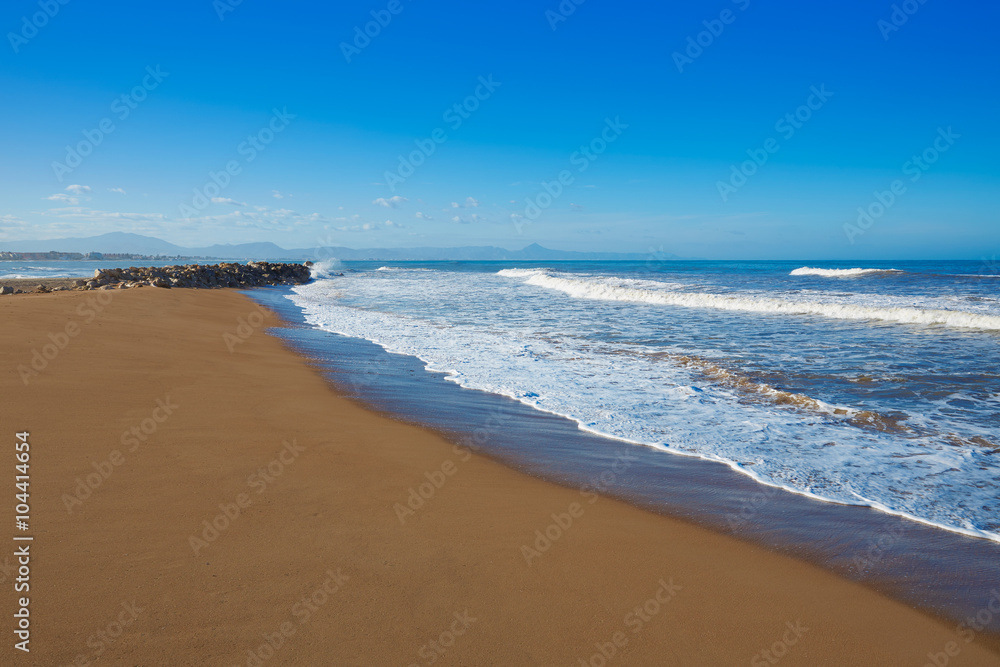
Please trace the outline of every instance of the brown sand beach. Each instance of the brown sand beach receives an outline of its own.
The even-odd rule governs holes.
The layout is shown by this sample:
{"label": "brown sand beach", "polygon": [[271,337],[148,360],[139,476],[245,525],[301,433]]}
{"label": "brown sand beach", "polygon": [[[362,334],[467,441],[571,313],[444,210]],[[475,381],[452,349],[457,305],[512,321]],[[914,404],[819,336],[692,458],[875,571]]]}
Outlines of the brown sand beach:
{"label": "brown sand beach", "polygon": [[[373,413],[337,394],[311,365],[263,330],[281,323],[238,291],[150,289],[0,296],[0,347],[2,358],[0,428],[7,443],[2,517],[10,535],[31,536],[33,541],[9,541],[0,559],[6,641],[0,651],[2,665],[812,665],[1000,665],[998,648],[979,636],[968,642],[953,626],[806,563],[673,519],[541,481],[462,449],[434,433]],[[30,433],[30,524],[27,532],[15,529],[15,433]],[[30,654],[14,649],[19,596],[29,597]],[[14,593],[16,548],[30,552],[29,592]]]}

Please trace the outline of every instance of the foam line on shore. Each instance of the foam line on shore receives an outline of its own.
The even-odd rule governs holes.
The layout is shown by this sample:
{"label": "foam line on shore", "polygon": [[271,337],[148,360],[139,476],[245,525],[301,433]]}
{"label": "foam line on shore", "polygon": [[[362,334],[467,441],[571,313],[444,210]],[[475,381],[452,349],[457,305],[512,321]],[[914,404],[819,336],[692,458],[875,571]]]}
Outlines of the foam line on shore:
{"label": "foam line on shore", "polygon": [[560,291],[574,298],[643,303],[691,308],[707,308],[720,310],[780,315],[811,315],[843,320],[874,321],[903,324],[938,325],[954,328],[1000,331],[1000,317],[961,311],[907,307],[878,307],[847,303],[800,301],[777,299],[769,297],[739,297],[703,292],[685,292],[673,290],[658,290],[614,285],[602,279],[582,280],[544,270],[527,271],[515,274],[506,269],[497,275],[524,278],[527,284]]}
{"label": "foam line on shore", "polygon": [[738,473],[748,476],[758,483],[826,503],[864,507],[954,533],[989,540],[1000,543],[1000,534],[969,527],[951,525],[918,516],[908,512],[894,509],[884,504],[853,492],[857,500],[836,499],[801,488],[765,479],[747,467],[732,459],[709,452],[698,452],[682,450],[664,443],[619,436],[591,427],[582,420],[568,413],[542,407],[528,397],[500,387],[485,389],[469,381],[466,376],[457,369],[435,363],[433,359],[412,351],[405,351],[395,348],[391,343],[374,336],[361,336],[318,321],[306,311],[305,321],[310,325],[331,333],[370,341],[391,354],[402,354],[418,359],[428,372],[442,374],[446,380],[467,389],[486,392],[512,399],[537,411],[565,418],[575,423],[580,430],[608,439],[651,448],[672,454],[722,463]]}

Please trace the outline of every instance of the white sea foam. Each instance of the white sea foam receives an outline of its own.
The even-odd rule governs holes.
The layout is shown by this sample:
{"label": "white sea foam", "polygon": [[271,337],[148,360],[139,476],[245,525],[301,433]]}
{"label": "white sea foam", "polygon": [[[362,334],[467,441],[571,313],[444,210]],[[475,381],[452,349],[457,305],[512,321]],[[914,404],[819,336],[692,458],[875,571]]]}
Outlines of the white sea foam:
{"label": "white sea foam", "polygon": [[[871,407],[819,401],[817,410],[806,410],[765,401],[747,400],[746,392],[705,374],[698,365],[681,365],[664,353],[663,344],[619,341],[625,331],[645,342],[640,316],[623,318],[617,293],[604,304],[564,299],[558,292],[534,289],[536,279],[563,280],[577,288],[626,289],[668,297],[705,297],[758,300],[756,296],[727,297],[688,291],[672,283],[658,291],[659,282],[610,276],[594,278],[544,269],[508,269],[500,275],[438,271],[418,279],[402,274],[392,280],[361,273],[293,288],[293,300],[303,308],[307,322],[324,330],[369,340],[392,352],[416,357],[461,386],[505,395],[537,409],[573,419],[583,430],[680,454],[719,461],[763,483],[827,501],[863,505],[955,531],[1000,541],[994,515],[987,508],[997,503],[996,470],[985,446],[957,445],[942,438],[941,424],[928,417],[927,425],[938,430],[937,438],[860,428],[845,421],[855,410]],[[588,326],[615,330],[615,340],[594,339]],[[965,436],[990,434],[969,422],[963,431]],[[684,312],[683,323],[707,319],[694,310]],[[948,398],[968,402],[982,399],[965,394]],[[916,413],[908,424],[925,426]],[[943,398],[940,410],[954,410]],[[611,285],[644,285],[641,289]]]}
{"label": "white sea foam", "polygon": [[693,308],[701,308],[783,315],[812,315],[845,320],[864,320],[906,324],[937,325],[967,329],[1000,330],[1000,316],[953,310],[907,307],[880,307],[849,303],[801,301],[758,296],[735,296],[698,292],[636,288],[612,284],[621,280],[616,279],[571,277],[546,270],[535,270],[530,273],[519,274],[515,277],[527,277],[526,283],[563,292],[575,298],[615,301],[624,301]]}
{"label": "white sea foam", "polygon": [[869,268],[829,269],[806,267],[801,267],[791,271],[789,275],[799,276],[808,275],[827,277],[856,277],[874,274],[887,273],[902,273],[902,271],[897,269],[877,269]]}
{"label": "white sea foam", "polygon": [[333,258],[314,263],[310,269],[311,277],[315,279],[321,279],[333,277],[343,268],[341,261],[334,258]]}
{"label": "white sea foam", "polygon": [[540,268],[514,268],[512,269],[504,269],[497,272],[497,275],[505,277],[523,277],[530,276],[542,273],[546,273],[550,269]]}
{"label": "white sea foam", "polygon": [[57,271],[49,271],[44,273],[39,272],[31,273],[9,273],[0,275],[0,279],[36,279],[41,280],[48,279],[74,277],[79,276],[81,272]]}
{"label": "white sea foam", "polygon": [[54,266],[42,266],[13,264],[6,267],[13,270],[0,275],[0,279],[47,279],[69,277],[77,277],[83,274],[91,274],[90,270],[80,268],[72,262],[65,262],[60,265]]}

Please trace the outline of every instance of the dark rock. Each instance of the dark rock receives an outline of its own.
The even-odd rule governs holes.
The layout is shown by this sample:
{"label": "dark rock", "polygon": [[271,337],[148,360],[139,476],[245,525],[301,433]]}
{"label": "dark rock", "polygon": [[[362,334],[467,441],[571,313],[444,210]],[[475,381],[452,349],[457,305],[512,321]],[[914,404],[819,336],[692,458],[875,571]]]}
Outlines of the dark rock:
{"label": "dark rock", "polygon": [[105,269],[95,271],[94,279],[85,283],[91,289],[114,284],[124,289],[147,284],[162,287],[173,287],[211,289],[223,287],[242,288],[265,285],[302,284],[311,281],[311,273],[307,265],[263,262],[251,262],[245,265],[233,263],[224,263],[216,265],[188,265],[151,268],[133,267],[126,269]]}

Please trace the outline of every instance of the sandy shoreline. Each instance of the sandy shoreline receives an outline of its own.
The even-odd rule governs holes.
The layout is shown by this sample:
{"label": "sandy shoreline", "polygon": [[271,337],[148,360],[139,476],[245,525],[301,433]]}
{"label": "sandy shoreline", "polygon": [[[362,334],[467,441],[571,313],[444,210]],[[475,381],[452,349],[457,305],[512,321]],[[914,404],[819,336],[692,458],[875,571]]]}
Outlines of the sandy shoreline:
{"label": "sandy shoreline", "polygon": [[[374,414],[336,394],[307,362],[261,331],[278,320],[238,292],[149,289],[0,297],[3,419],[8,441],[19,431],[31,432],[31,654],[19,654],[8,641],[0,651],[2,664],[400,664],[533,664],[773,664],[768,657],[787,665],[918,664],[958,651],[949,664],[1000,665],[1000,654],[980,637],[969,643],[950,626],[818,568],[688,524],[534,479],[452,445],[436,434]],[[15,594],[8,589],[3,604],[13,611]],[[13,500],[2,508],[13,526]],[[8,477],[5,498],[15,494]]]}
{"label": "sandy shoreline", "polygon": [[76,287],[76,282],[81,279],[86,280],[86,277],[66,277],[64,278],[38,278],[0,279],[0,287],[7,286],[14,290],[19,290],[24,293],[32,293],[36,291],[40,284],[49,290],[55,290],[61,288],[68,290]]}

